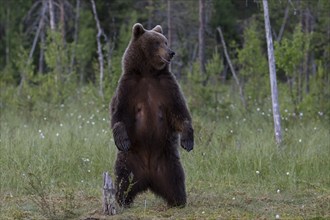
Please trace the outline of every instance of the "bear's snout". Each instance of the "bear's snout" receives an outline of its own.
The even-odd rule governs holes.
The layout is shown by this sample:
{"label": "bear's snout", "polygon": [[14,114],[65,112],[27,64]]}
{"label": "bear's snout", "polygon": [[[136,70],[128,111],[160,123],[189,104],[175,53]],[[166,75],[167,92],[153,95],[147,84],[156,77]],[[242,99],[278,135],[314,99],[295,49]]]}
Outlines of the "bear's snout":
{"label": "bear's snout", "polygon": [[171,59],[172,59],[175,54],[175,52],[171,50],[169,50],[169,55]]}

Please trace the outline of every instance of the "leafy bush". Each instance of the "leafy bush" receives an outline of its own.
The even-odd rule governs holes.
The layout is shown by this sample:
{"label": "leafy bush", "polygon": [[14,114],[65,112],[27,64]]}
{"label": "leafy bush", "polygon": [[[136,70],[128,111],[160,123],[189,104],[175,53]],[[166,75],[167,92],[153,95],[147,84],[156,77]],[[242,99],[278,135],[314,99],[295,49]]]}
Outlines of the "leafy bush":
{"label": "leafy bush", "polygon": [[224,83],[222,84],[220,80],[220,75],[223,69],[223,67],[219,53],[215,50],[211,59],[207,62],[206,67],[206,72],[204,75],[200,73],[199,63],[194,63],[193,66],[192,71],[188,73],[187,77],[187,81],[182,82],[185,93],[188,99],[189,104],[192,112],[203,115],[207,115],[213,118],[217,118],[231,114],[231,107],[234,102],[226,91],[230,87]]}
{"label": "leafy bush", "polygon": [[[250,101],[261,103],[269,96],[270,92],[270,88],[268,72],[268,65],[266,57],[267,57],[263,49],[264,39],[264,31],[259,32],[260,28],[254,17],[244,31],[243,38],[244,36],[244,43],[242,48],[237,50],[238,58],[237,60],[239,68],[239,72],[244,91],[244,93],[247,98],[247,102],[248,106],[254,105]],[[258,89],[255,88],[258,87]]]}

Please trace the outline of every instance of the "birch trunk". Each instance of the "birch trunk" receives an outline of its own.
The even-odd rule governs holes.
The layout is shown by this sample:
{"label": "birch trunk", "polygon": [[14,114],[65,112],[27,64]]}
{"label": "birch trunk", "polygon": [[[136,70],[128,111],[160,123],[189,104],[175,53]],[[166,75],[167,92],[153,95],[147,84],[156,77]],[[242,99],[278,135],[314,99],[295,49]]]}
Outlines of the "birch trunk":
{"label": "birch trunk", "polygon": [[199,0],[199,52],[200,70],[201,74],[203,74],[204,75],[206,71],[205,66],[205,0]]}
{"label": "birch trunk", "polygon": [[281,119],[280,115],[278,99],[278,94],[277,85],[276,74],[275,59],[274,54],[273,43],[271,33],[271,29],[268,10],[268,2],[267,0],[263,0],[264,17],[266,34],[267,45],[268,55],[269,71],[270,75],[271,93],[272,99],[273,117],[274,121],[275,137],[277,145],[281,144],[282,140],[282,136],[280,119]]}
{"label": "birch trunk", "polygon": [[98,32],[96,37],[98,48],[98,57],[100,69],[99,89],[99,93],[102,98],[104,97],[103,92],[103,87],[104,69],[104,60],[102,50],[101,40],[100,39],[102,34],[102,30],[100,24],[97,14],[96,8],[94,0],[91,0],[94,17],[96,24]]}
{"label": "birch trunk", "polygon": [[[70,71],[69,69],[70,75],[73,71],[75,58],[77,42],[78,42],[78,27],[79,23],[80,9],[80,0],[76,0],[76,9],[75,13],[76,13],[75,19],[74,32],[74,44],[72,50],[70,65]],[[82,81],[82,73],[80,73],[80,78]]]}
{"label": "birch trunk", "polygon": [[50,27],[53,32],[55,29],[55,20],[54,11],[53,0],[49,0],[49,7],[50,23]]}

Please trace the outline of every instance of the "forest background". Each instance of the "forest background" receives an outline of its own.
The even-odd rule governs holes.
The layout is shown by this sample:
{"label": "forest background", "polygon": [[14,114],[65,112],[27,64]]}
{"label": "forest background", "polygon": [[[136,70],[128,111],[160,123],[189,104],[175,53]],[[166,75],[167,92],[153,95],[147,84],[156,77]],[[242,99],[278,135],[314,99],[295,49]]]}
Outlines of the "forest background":
{"label": "forest background", "polygon": [[[329,164],[330,148],[329,130],[330,104],[330,0],[269,0],[270,21],[274,44],[279,101],[284,139],[281,147],[276,144],[274,138],[267,52],[262,1],[252,0],[113,0],[109,1],[69,0],[0,0],[0,109],[1,113],[0,164],[0,217],[11,219],[35,216],[42,218],[75,218],[93,210],[83,211],[88,205],[76,200],[83,198],[94,206],[98,206],[98,185],[102,185],[101,175],[104,170],[112,171],[115,149],[108,123],[108,106],[121,73],[121,58],[130,39],[132,25],[139,21],[149,30],[159,23],[169,40],[170,47],[177,53],[171,64],[171,70],[181,85],[193,116],[197,142],[195,152],[191,155],[181,154],[187,173],[188,194],[193,198],[182,215],[194,218],[205,217],[205,212],[209,218],[244,217],[274,217],[279,213],[287,217],[329,217],[330,204],[329,191],[330,183]],[[180,218],[180,210],[157,212],[164,207],[161,202],[153,202],[149,210],[145,204],[151,198],[149,194],[141,199],[142,214],[137,204],[133,211],[122,211],[122,215],[155,216]],[[226,44],[226,51],[219,34],[220,27]],[[287,194],[273,195],[268,191],[281,192],[285,189]],[[229,53],[230,61],[225,56],[225,52]],[[14,205],[20,200],[22,205]],[[230,70],[229,61],[234,68]],[[270,206],[262,205],[262,201]],[[92,2],[96,7],[94,12]]]}

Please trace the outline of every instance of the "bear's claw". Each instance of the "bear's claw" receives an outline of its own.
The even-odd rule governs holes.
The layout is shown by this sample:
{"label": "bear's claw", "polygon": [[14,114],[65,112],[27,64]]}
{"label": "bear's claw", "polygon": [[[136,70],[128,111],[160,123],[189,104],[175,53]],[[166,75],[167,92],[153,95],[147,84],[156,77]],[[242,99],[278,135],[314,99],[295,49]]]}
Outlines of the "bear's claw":
{"label": "bear's claw", "polygon": [[193,140],[181,140],[181,145],[185,150],[189,152],[189,151],[193,150],[194,142]]}
{"label": "bear's claw", "polygon": [[188,152],[192,150],[194,145],[194,132],[193,128],[189,125],[189,127],[182,133],[181,138],[181,145],[184,149],[188,151]]}

